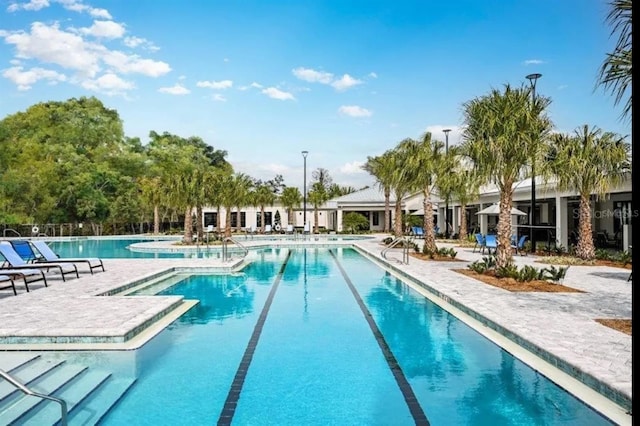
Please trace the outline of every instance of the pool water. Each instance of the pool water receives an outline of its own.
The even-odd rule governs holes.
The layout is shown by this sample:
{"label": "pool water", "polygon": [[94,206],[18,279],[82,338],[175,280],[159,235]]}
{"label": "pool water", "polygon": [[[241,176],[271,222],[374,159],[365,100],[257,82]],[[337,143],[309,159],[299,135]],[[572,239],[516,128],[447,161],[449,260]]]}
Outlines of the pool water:
{"label": "pool water", "polygon": [[[590,425],[612,424],[606,419],[363,256],[349,248],[288,250],[284,248],[259,251],[258,260],[246,267],[243,273],[230,275],[186,275],[178,283],[162,291],[159,295],[181,295],[201,302],[140,349],[129,354],[132,372],[138,380],[100,423],[107,425],[194,425],[215,424],[260,425],[402,425],[421,424],[446,425]],[[118,354],[101,353],[100,357],[87,353],[93,359],[104,359]],[[156,292],[151,288],[130,297]]]}
{"label": "pool water", "polygon": [[95,238],[97,239],[63,240],[49,242],[49,244],[56,253],[61,257],[93,257],[105,259],[116,258],[183,258],[187,257],[192,258],[196,257],[200,258],[212,256],[218,256],[217,252],[210,250],[205,247],[195,251],[173,252],[139,252],[133,251],[128,248],[131,244],[143,242],[155,241],[151,238],[111,239]]}

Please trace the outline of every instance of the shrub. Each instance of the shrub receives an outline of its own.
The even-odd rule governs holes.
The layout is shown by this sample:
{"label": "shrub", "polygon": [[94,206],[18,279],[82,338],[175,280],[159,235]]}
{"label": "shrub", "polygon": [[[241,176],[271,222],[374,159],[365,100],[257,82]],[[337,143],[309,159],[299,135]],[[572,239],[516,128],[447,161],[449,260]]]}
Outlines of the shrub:
{"label": "shrub", "polygon": [[529,265],[524,265],[518,272],[516,279],[520,282],[528,282],[539,279],[539,277],[545,273],[541,271],[534,267]]}
{"label": "shrub", "polygon": [[569,268],[569,266],[565,267],[560,267],[556,268],[556,267],[552,265],[551,267],[543,269],[546,273],[546,278],[551,280],[556,283],[560,282],[565,277],[567,272]]}
{"label": "shrub", "polygon": [[497,268],[496,267],[495,273],[496,277],[501,278],[509,278],[518,279],[520,275],[518,269],[516,265],[512,263],[508,263],[507,265]]}
{"label": "shrub", "polygon": [[475,261],[468,266],[472,271],[473,271],[479,274],[484,274],[488,269],[486,263],[482,261]]}
{"label": "shrub", "polygon": [[612,255],[609,250],[603,249],[596,249],[595,254],[596,259],[601,260],[612,260]]}
{"label": "shrub", "polygon": [[632,262],[632,256],[630,252],[628,251],[623,251],[621,252],[620,252],[615,255],[615,259],[617,262],[621,262],[624,266]]}

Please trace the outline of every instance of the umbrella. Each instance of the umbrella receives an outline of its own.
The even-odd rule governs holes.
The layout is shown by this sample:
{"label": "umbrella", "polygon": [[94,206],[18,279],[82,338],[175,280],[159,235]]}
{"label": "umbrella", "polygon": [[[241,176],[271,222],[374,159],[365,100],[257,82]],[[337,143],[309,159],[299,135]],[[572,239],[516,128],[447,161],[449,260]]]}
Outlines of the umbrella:
{"label": "umbrella", "polygon": [[[500,211],[499,206],[498,204],[494,204],[477,212],[476,215],[499,215]],[[513,207],[511,209],[511,215],[521,216],[525,216],[528,214],[526,213]]]}
{"label": "umbrella", "polygon": [[[414,212],[410,213],[410,215],[424,215],[424,209],[422,208],[418,210],[417,210]],[[434,206],[433,209],[435,211],[438,209]]]}

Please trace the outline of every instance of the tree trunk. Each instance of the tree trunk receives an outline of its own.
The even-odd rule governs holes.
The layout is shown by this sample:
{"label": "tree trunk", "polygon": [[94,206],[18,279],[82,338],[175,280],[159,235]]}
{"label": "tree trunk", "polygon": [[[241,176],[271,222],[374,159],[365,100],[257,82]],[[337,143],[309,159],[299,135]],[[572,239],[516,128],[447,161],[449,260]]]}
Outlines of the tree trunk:
{"label": "tree trunk", "polygon": [[241,208],[239,207],[238,208],[237,206],[236,228],[236,233],[242,232],[241,231]]}
{"label": "tree trunk", "polygon": [[505,183],[504,188],[510,188],[507,190],[503,189],[500,194],[499,215],[497,230],[496,268],[498,268],[506,266],[513,262],[511,244],[511,219],[512,197],[512,183]]}
{"label": "tree trunk", "polygon": [[203,219],[202,206],[197,206],[196,209],[196,226],[197,240],[201,243],[204,239],[203,224]]}
{"label": "tree trunk", "polygon": [[155,204],[153,213],[154,217],[154,229],[153,233],[157,235],[158,234],[160,233],[160,223],[159,206]]}
{"label": "tree trunk", "polygon": [[423,202],[424,216],[423,224],[424,228],[424,244],[423,253],[434,253],[438,250],[435,242],[435,233],[433,217],[433,210],[431,201],[428,193],[425,189]]}
{"label": "tree trunk", "polygon": [[222,228],[221,225],[221,212],[222,206],[220,205],[217,206],[216,223],[216,230],[219,234],[220,233]]}
{"label": "tree trunk", "polygon": [[292,208],[288,208],[287,210],[288,218],[288,224],[293,225],[293,210]]}
{"label": "tree trunk", "polygon": [[580,198],[579,211],[578,238],[576,249],[576,256],[581,259],[590,260],[595,258],[595,249],[593,241],[591,218],[591,211],[590,196],[581,194]]}
{"label": "tree trunk", "polygon": [[384,191],[385,204],[384,217],[384,224],[383,231],[384,233],[388,233],[390,231],[389,227],[390,219],[390,190],[387,188],[385,188]]}
{"label": "tree trunk", "polygon": [[225,225],[225,231],[224,233],[225,237],[231,237],[232,232],[231,229],[231,212],[232,208],[227,206],[226,210]]}
{"label": "tree trunk", "polygon": [[402,228],[403,227],[402,220],[402,211],[401,200],[396,200],[395,213],[396,211],[395,220],[395,226],[394,233],[396,237],[402,236],[403,235]]}
{"label": "tree trunk", "polygon": [[465,241],[467,238],[467,223],[466,210],[466,206],[465,204],[461,204],[460,209],[461,215],[460,219],[459,238],[460,241]]}
{"label": "tree trunk", "polygon": [[318,226],[318,216],[319,218],[318,211],[318,207],[314,208],[314,232],[316,235],[319,231]]}
{"label": "tree trunk", "polygon": [[184,223],[184,235],[183,240],[185,244],[193,244],[193,231],[192,227],[193,225],[192,220],[191,207],[187,207],[185,214]]}
{"label": "tree trunk", "polygon": [[261,212],[261,228],[260,232],[263,233],[264,233],[265,229],[265,211],[264,206],[261,206],[260,210]]}

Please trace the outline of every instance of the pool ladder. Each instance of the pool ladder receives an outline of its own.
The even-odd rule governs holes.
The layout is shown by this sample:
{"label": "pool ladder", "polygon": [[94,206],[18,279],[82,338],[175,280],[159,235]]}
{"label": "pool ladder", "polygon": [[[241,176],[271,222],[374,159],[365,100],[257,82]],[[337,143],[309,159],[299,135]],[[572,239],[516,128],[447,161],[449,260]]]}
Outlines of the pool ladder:
{"label": "pool ladder", "polygon": [[243,257],[247,256],[247,255],[249,251],[246,247],[233,238],[231,237],[225,237],[222,241],[222,261],[225,262],[231,259],[231,255],[229,253],[228,247],[228,243],[230,242],[235,244],[242,249],[244,253]]}
{"label": "pool ladder", "polygon": [[396,260],[400,263],[405,264],[409,264],[409,252],[411,244],[409,243],[412,241],[404,236],[402,236],[394,239],[386,248],[381,251],[381,257],[388,261],[386,256],[389,250],[395,248],[398,244],[403,243],[402,248],[402,261]]}
{"label": "pool ladder", "polygon": [[36,392],[30,389],[19,381],[10,375],[6,372],[0,369],[0,376],[16,388],[25,394],[28,395],[56,402],[61,405],[61,415],[60,426],[68,426],[67,414],[68,416],[67,404],[64,400],[59,398],[44,394]]}

